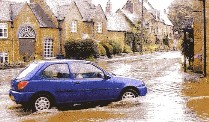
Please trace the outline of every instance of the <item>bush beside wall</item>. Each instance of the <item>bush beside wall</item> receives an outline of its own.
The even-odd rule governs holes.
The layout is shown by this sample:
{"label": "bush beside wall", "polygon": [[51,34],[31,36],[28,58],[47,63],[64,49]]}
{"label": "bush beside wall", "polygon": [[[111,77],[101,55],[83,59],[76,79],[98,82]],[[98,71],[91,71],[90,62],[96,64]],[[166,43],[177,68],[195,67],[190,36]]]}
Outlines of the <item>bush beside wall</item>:
{"label": "bush beside wall", "polygon": [[118,40],[110,40],[109,43],[113,48],[113,54],[118,54],[123,52],[124,47],[124,43]]}
{"label": "bush beside wall", "polygon": [[107,42],[103,42],[105,41],[99,43],[104,47],[106,51],[106,55],[110,58],[112,57],[113,51],[113,47]]}
{"label": "bush beside wall", "polygon": [[99,55],[102,56],[106,56],[106,51],[104,47],[99,43],[98,46]]}
{"label": "bush beside wall", "polygon": [[98,57],[99,53],[96,42],[95,41],[90,39],[85,39],[87,40],[68,40],[65,44],[65,50],[66,58],[81,59],[86,59],[90,57]]}

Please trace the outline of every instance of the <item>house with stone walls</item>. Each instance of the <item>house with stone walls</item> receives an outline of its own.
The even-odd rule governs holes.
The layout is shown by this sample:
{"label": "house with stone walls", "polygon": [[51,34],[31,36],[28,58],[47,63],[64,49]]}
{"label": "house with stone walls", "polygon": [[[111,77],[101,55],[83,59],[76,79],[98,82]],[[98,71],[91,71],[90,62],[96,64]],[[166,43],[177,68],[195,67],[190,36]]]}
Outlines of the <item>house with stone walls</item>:
{"label": "house with stone walls", "polygon": [[56,15],[44,0],[30,0],[30,3],[19,3],[3,1],[0,4],[1,5],[0,12],[5,14],[0,14],[0,58],[1,63],[9,63],[9,64],[25,62],[36,59],[44,59],[51,58],[64,54],[63,48],[66,41],[72,39],[92,39],[96,41],[103,41],[107,40],[107,19],[101,5],[96,6],[91,3],[91,0],[77,0],[73,1],[68,5],[60,6]]}
{"label": "house with stone walls", "polygon": [[[125,42],[127,35],[126,37],[127,33],[130,33],[132,29],[130,24],[126,19],[125,17],[117,13],[113,13],[115,14],[111,14],[107,15],[107,20],[108,20],[107,24],[108,36],[108,40],[116,41],[120,42],[120,43],[122,47],[123,48],[125,44],[127,44],[126,40]],[[131,45],[130,43],[129,45]]]}
{"label": "house with stone walls", "polygon": [[[14,64],[22,62],[26,62],[30,60],[39,59],[44,59],[54,57],[58,54],[59,46],[59,39],[57,23],[52,20],[53,15],[50,15],[50,10],[44,2],[43,0],[41,4],[39,0],[31,0],[31,3],[17,3],[4,1],[0,2],[0,31],[0,63],[5,63]],[[46,8],[41,6],[45,4]]]}
{"label": "house with stone walls", "polygon": [[[151,11],[149,11],[154,9],[148,1],[145,1],[142,7],[142,2],[141,4],[140,0],[128,0],[122,9],[118,10],[116,13],[126,17],[128,22],[130,22],[130,24],[129,24],[132,29],[132,32],[134,32],[137,30],[133,28],[137,28],[140,34],[141,30],[141,28],[142,14],[142,9],[143,7],[143,36],[145,41],[142,45],[144,46],[144,44],[149,44],[147,45],[155,44],[157,36],[156,31],[155,31],[158,25],[155,17],[155,13],[154,13]],[[130,47],[131,46],[133,49],[133,45],[138,45],[135,43],[139,43],[140,38],[139,35],[137,41],[133,41],[137,39],[133,37],[134,35],[134,33],[129,33],[125,36],[127,36],[126,40]],[[136,50],[141,50],[137,48]],[[139,45],[141,45],[140,43]]]}
{"label": "house with stone walls", "polygon": [[60,22],[61,20],[61,24],[60,25],[62,29],[61,31],[63,46],[65,42],[70,40],[85,39],[92,39],[99,42],[99,41],[103,41],[107,40],[107,19],[101,5],[96,6],[89,1],[83,0],[76,0],[78,1],[73,1],[69,4],[67,5],[63,5],[59,7],[57,17]]}
{"label": "house with stone walls", "polygon": [[[125,41],[127,37],[126,35],[132,31],[132,26],[128,19],[127,21],[127,19],[126,16],[123,15],[116,12],[117,13],[112,13],[112,8],[111,1],[109,0],[106,5],[106,9],[105,13],[107,18],[107,24],[108,36],[108,40],[116,41],[120,42],[120,43],[122,47],[123,48],[125,44],[132,45]],[[120,11],[119,9],[118,11]]]}
{"label": "house with stone walls", "polygon": [[[125,40],[125,43],[131,46],[135,43],[131,41],[134,40],[132,31],[141,19],[141,5],[140,1],[136,0],[128,0],[122,9],[119,9],[116,13],[108,15],[106,10],[106,15],[101,6],[101,5],[94,6],[91,0],[73,0],[69,3],[65,5],[59,6],[55,14],[52,7],[51,9],[45,1],[46,0],[30,0],[30,3],[19,3],[3,1],[0,2],[1,7],[0,10],[1,14],[0,15],[0,63],[7,63],[11,64],[25,62],[36,59],[44,59],[51,58],[64,54],[64,46],[65,42],[70,40],[85,39],[92,39],[99,42],[109,40],[120,40],[121,42]],[[163,24],[163,23],[159,18],[157,14],[149,11],[154,9],[152,8],[149,10],[145,5],[144,8],[144,21],[143,25],[149,33],[149,40],[153,40],[157,36],[164,33],[164,30],[161,31],[162,27],[158,25]],[[111,11],[111,5],[106,9]]]}
{"label": "house with stone walls", "polygon": [[[209,47],[207,42],[209,33],[209,29],[208,22],[209,20],[206,16],[206,26],[204,29],[204,20],[203,1],[201,0],[193,0],[193,16],[192,14],[193,19],[193,23],[194,37],[194,54],[193,71],[196,72],[200,72],[204,73],[208,75],[209,73],[209,61],[208,59],[209,55],[208,51]],[[209,7],[209,2],[207,1],[205,1],[205,6],[206,4],[205,10],[207,16],[208,14]],[[206,35],[205,41],[206,39],[206,45],[204,42],[204,34]],[[206,51],[206,55],[203,54],[205,54],[204,51]],[[206,33],[204,33],[204,32],[205,29]],[[207,59],[204,59],[205,58]],[[204,72],[205,71],[207,72]]]}

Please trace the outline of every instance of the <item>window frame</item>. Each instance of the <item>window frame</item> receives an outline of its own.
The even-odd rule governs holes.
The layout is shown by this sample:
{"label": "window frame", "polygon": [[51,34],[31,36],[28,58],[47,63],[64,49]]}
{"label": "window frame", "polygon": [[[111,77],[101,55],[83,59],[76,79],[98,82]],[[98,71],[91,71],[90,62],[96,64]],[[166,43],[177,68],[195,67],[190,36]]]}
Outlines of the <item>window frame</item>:
{"label": "window frame", "polygon": [[[94,65],[92,63],[75,62],[75,63],[70,63],[69,67],[72,77],[74,80],[90,80],[90,79],[104,79],[105,76],[105,72],[100,68]],[[82,69],[86,69],[84,70],[86,72],[83,72],[81,73],[81,72],[73,72],[72,65],[74,65],[74,67],[76,67],[76,65],[89,65],[93,67],[95,71],[97,70],[101,72],[87,72],[85,70],[89,70],[86,68],[86,66],[84,66],[84,67],[82,66],[83,68]],[[83,77],[83,74],[84,76],[91,73],[103,73],[101,74],[102,77],[100,78],[100,77]],[[82,76],[82,77],[79,78],[76,78],[78,74],[79,76]],[[73,64],[76,64],[76,65]],[[80,66],[81,69],[81,66]],[[95,69],[97,69],[95,70]],[[75,75],[76,75],[76,76]]]}
{"label": "window frame", "polygon": [[2,33],[2,37],[1,35],[0,38],[0,39],[4,39],[8,38],[8,24],[6,23],[0,23],[0,30],[2,30],[2,32],[1,31],[0,33]]}
{"label": "window frame", "polygon": [[72,33],[77,33],[77,26],[78,24],[76,20],[72,20],[74,21],[71,21],[70,28]]}
{"label": "window frame", "polygon": [[46,38],[45,40],[44,38],[43,45],[43,55],[44,59],[51,58],[55,57],[54,56],[54,51],[53,53],[54,49],[53,39],[51,38]]}
{"label": "window frame", "polygon": [[[40,72],[39,76],[40,76],[45,79],[51,79],[55,80],[64,79],[71,79],[71,74],[70,70],[69,65],[68,63],[55,63],[48,65]],[[68,70],[68,77],[62,78],[54,77],[56,78],[51,78],[43,75],[43,72],[49,67],[54,65],[66,65],[66,66]]]}
{"label": "window frame", "polygon": [[101,22],[97,22],[97,33],[103,33],[103,23]]}
{"label": "window frame", "polygon": [[9,57],[8,53],[4,52],[0,52],[0,63],[8,63],[9,59]]}

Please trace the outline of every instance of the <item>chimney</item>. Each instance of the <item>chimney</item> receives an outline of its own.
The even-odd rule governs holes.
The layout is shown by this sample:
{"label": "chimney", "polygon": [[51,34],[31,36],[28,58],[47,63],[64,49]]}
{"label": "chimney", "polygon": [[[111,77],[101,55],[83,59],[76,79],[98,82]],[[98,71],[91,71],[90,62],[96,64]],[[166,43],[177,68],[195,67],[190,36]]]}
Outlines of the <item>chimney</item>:
{"label": "chimney", "polygon": [[167,12],[165,8],[164,10],[164,14],[167,14]]}
{"label": "chimney", "polygon": [[110,0],[109,0],[106,5],[106,14],[111,14],[112,12],[112,4]]}
{"label": "chimney", "polygon": [[134,7],[132,2],[130,1],[132,0],[128,0],[125,6],[125,9],[131,12],[132,14],[133,12],[133,7]]}

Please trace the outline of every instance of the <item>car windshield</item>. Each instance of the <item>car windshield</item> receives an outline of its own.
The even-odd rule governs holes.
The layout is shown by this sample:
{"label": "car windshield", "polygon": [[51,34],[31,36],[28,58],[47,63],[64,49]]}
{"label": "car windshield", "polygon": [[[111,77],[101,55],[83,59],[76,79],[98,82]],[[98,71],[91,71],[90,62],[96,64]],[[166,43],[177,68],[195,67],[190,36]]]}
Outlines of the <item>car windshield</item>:
{"label": "car windshield", "polygon": [[20,73],[16,79],[21,79],[25,77],[27,75],[38,66],[38,63],[32,63],[27,67]]}

